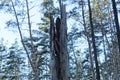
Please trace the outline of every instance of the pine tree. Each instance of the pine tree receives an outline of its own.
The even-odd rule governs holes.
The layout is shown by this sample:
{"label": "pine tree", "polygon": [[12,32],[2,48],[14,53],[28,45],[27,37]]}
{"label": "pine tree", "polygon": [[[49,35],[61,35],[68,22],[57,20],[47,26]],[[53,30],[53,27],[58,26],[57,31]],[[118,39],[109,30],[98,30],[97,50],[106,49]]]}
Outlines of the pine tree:
{"label": "pine tree", "polygon": [[94,29],[92,18],[92,13],[90,4],[90,0],[88,0],[89,13],[89,17],[91,29],[91,33],[93,46],[93,51],[95,60],[96,72],[96,79],[99,80],[100,80],[100,74],[98,62],[97,55],[97,50],[95,42],[95,38]]}

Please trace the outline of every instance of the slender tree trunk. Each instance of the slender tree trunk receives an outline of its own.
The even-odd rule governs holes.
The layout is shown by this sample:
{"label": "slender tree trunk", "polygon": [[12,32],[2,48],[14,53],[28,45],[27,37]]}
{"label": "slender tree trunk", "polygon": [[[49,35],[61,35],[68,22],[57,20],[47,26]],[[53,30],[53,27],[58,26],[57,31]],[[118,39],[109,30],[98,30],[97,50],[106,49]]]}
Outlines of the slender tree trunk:
{"label": "slender tree trunk", "polygon": [[[119,24],[117,11],[116,4],[115,0],[112,0],[112,4],[114,16],[115,25],[117,34],[118,44],[119,52],[118,56],[120,57],[120,31]],[[115,69],[115,74],[116,72],[115,76],[116,74],[115,80],[118,80],[118,72],[119,74],[118,70],[119,72],[118,68],[120,64],[118,61],[119,59],[118,60],[117,56],[113,57],[117,59],[113,59],[117,62],[114,63],[116,63],[114,67]],[[116,52],[116,54],[117,54],[117,53]]]}
{"label": "slender tree trunk", "polygon": [[83,23],[84,28],[86,37],[87,37],[88,44],[88,48],[90,59],[91,68],[93,80],[95,80],[95,76],[93,64],[92,54],[91,51],[92,53],[91,49],[91,45],[89,37],[89,32],[88,34],[85,21],[84,12],[84,5],[83,0],[82,1],[82,11]]}
{"label": "slender tree trunk", "polygon": [[22,44],[26,52],[28,59],[29,60],[32,67],[33,68],[32,62],[29,55],[29,51],[28,53],[26,46],[25,48],[25,45],[23,41],[23,37],[22,34],[19,23],[18,18],[15,7],[12,0],[11,1],[14,13],[16,20],[16,24],[17,22],[18,29],[20,36]]}
{"label": "slender tree trunk", "polygon": [[29,53],[23,41],[23,37],[20,27],[18,18],[15,7],[12,0],[11,1],[14,12],[16,20],[16,21],[18,28],[18,29],[20,36],[22,44],[25,50],[29,61],[32,68],[34,72],[34,78],[35,80],[39,80],[38,72],[37,69],[36,56],[33,42],[31,30],[30,18],[29,14],[28,1],[26,0],[27,11],[28,19],[28,23],[30,36],[32,48],[32,54],[34,55],[33,62],[32,61],[29,55]]}
{"label": "slender tree trunk", "polygon": [[57,76],[57,71],[56,66],[57,64],[56,59],[55,46],[54,48],[55,43],[54,45],[55,39],[55,32],[54,21],[53,16],[54,15],[50,14],[50,46],[51,60],[51,80],[58,80],[56,76]]}
{"label": "slender tree trunk", "polygon": [[90,0],[88,0],[89,13],[89,17],[91,29],[91,33],[93,45],[93,51],[95,60],[96,70],[96,79],[99,80],[100,80],[100,74],[98,62],[97,55],[97,51],[95,41],[94,29],[92,19],[92,13],[90,4]]}
{"label": "slender tree trunk", "polygon": [[29,32],[31,43],[32,47],[31,45],[32,52],[31,50],[32,54],[33,61],[32,59],[32,61],[34,74],[34,78],[35,80],[39,80],[39,78],[37,66],[37,57],[34,44],[33,43],[33,38],[31,28],[31,24],[29,12],[28,0],[26,0],[26,5],[27,11],[27,15],[28,19],[27,17],[28,20]]}
{"label": "slender tree trunk", "polygon": [[119,24],[117,11],[115,0],[112,0],[112,3],[114,15],[114,19],[117,32],[118,43],[119,51],[119,55],[120,53],[120,35]]}
{"label": "slender tree trunk", "polygon": [[[110,62],[114,65],[112,65],[113,71],[113,78],[114,80],[118,80],[117,77],[118,79],[118,75],[117,71],[118,71],[117,69],[118,65],[117,67],[118,63],[117,65],[116,63],[118,56],[115,56],[120,52],[116,50],[118,48],[115,42],[117,39],[118,38],[114,35],[115,33],[115,27],[111,27],[115,24],[113,23],[110,24],[111,34],[110,32],[111,36],[112,46],[111,54],[111,58],[112,62]],[[112,20],[111,22],[113,22]],[[112,26],[112,24],[113,24],[113,25]]]}

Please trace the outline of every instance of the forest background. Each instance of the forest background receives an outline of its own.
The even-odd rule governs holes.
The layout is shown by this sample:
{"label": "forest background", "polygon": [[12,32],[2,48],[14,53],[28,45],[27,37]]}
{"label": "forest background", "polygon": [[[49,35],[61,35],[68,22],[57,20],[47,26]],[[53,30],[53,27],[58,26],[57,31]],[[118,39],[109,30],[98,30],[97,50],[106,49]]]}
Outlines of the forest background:
{"label": "forest background", "polygon": [[[64,0],[61,1],[66,5],[67,35],[67,49],[69,56],[69,80],[88,80],[92,79],[103,80],[119,80],[120,78],[120,33],[119,29],[120,13],[120,1],[118,0]],[[34,73],[37,72],[39,80],[51,80],[51,69],[50,58],[51,60],[50,51],[50,34],[49,36],[50,28],[50,13],[54,14],[53,19],[54,17],[54,22],[59,15],[60,17],[60,10],[59,1],[55,0],[43,0],[39,1],[31,0],[1,0],[0,3],[0,80],[35,80]],[[36,55],[32,54],[36,51]],[[33,56],[37,56],[34,60]],[[96,60],[97,60],[98,64],[96,66]],[[94,31],[94,36],[92,34]],[[115,1],[115,6],[114,4]],[[92,21],[92,26],[91,24]]]}

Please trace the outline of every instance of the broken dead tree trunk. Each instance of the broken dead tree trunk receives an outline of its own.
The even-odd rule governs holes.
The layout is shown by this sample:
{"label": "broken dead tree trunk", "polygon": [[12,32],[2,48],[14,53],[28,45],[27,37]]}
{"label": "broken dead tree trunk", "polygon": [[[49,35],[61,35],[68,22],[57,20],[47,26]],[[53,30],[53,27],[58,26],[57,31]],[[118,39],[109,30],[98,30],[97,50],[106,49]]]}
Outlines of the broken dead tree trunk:
{"label": "broken dead tree trunk", "polygon": [[50,47],[51,51],[50,49],[51,53],[51,71],[52,75],[51,77],[52,79],[50,80],[69,80],[69,62],[68,58],[69,56],[67,52],[67,31],[66,16],[66,12],[65,7],[64,5],[60,6],[62,7],[61,10],[61,19],[59,18],[56,19],[56,26],[54,26],[54,20],[51,14],[50,17]]}

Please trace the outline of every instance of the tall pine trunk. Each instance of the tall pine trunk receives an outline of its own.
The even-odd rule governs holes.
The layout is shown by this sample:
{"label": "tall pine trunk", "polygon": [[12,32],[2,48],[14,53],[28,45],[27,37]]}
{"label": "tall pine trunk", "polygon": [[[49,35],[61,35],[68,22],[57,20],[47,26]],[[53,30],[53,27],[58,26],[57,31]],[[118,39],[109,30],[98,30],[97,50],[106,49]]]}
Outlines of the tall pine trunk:
{"label": "tall pine trunk", "polygon": [[95,60],[96,72],[96,79],[99,80],[100,80],[100,74],[98,62],[97,55],[97,50],[95,42],[95,39],[94,30],[92,18],[92,13],[90,4],[90,0],[88,0],[89,13],[89,17],[91,29],[91,33],[93,46],[93,51]]}
{"label": "tall pine trunk", "polygon": [[84,10],[84,3],[83,2],[85,1],[81,0],[82,2],[82,11],[83,23],[85,34],[87,38],[88,48],[89,55],[90,59],[91,69],[92,75],[92,79],[95,80],[95,75],[94,71],[93,60],[92,55],[91,46],[89,34],[87,30],[86,23],[85,24],[85,19],[84,15],[85,17]]}
{"label": "tall pine trunk", "polygon": [[115,26],[116,28],[118,41],[119,52],[120,54],[120,35],[119,24],[117,11],[115,0],[112,0],[112,3],[114,15]]}
{"label": "tall pine trunk", "polygon": [[119,24],[117,11],[116,4],[115,0],[112,0],[112,4],[114,16],[115,25],[116,29],[118,42],[119,54],[118,55],[119,57],[115,56],[114,59],[115,60],[114,65],[114,79],[117,80],[118,80],[119,69],[120,65],[119,67],[120,64],[118,60],[119,60],[120,55],[120,35]]}

